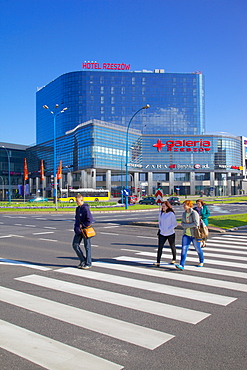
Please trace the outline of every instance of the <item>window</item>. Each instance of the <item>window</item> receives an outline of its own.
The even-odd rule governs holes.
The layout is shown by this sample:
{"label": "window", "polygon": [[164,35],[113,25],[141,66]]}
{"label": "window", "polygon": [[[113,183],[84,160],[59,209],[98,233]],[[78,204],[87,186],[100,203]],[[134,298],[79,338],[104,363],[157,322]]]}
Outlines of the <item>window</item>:
{"label": "window", "polygon": [[190,181],[190,173],[174,173],[174,181]]}
{"label": "window", "polygon": [[198,181],[203,181],[210,180],[210,173],[195,173],[195,180]]}

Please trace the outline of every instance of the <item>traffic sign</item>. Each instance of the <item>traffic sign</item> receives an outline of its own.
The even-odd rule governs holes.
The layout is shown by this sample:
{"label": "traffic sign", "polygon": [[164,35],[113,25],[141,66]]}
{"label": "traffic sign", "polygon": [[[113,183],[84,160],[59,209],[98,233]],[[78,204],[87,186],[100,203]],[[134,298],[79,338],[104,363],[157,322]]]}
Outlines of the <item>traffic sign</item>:
{"label": "traffic sign", "polygon": [[163,194],[161,190],[157,190],[156,194],[155,195],[156,199],[156,203],[160,204],[161,203],[163,202]]}
{"label": "traffic sign", "polygon": [[123,189],[123,195],[125,196],[129,196],[130,192],[130,190],[128,189]]}

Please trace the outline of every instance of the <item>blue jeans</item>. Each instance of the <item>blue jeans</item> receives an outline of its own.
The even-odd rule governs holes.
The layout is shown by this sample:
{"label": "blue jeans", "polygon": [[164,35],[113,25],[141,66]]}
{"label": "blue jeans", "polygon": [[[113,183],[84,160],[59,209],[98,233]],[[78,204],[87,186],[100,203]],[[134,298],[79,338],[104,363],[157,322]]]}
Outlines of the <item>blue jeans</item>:
{"label": "blue jeans", "polygon": [[[74,237],[73,241],[72,246],[76,253],[80,261],[80,263],[85,263],[86,266],[90,266],[92,265],[91,256],[91,239],[89,238],[83,238],[83,237],[82,234],[75,234]],[[84,242],[85,253],[86,251],[86,258],[84,255],[80,247],[80,242],[81,244],[82,238]]]}
{"label": "blue jeans", "polygon": [[186,235],[183,235],[182,240],[182,249],[181,256],[180,265],[184,267],[187,255],[191,242],[192,242],[195,249],[198,254],[200,263],[203,263],[204,261],[204,256],[203,251],[200,246],[201,242],[196,240],[194,237]]}

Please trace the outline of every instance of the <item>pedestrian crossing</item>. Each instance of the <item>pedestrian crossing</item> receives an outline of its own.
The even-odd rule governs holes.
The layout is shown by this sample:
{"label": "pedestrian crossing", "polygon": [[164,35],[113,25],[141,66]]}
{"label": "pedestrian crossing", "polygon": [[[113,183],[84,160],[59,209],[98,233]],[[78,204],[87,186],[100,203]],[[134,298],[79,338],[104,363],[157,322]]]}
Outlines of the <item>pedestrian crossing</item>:
{"label": "pedestrian crossing", "polygon": [[[4,304],[43,316],[79,329],[82,335],[88,331],[126,345],[153,352],[160,347],[175,340],[177,335],[176,325],[188,325],[187,330],[209,320],[217,306],[222,312],[222,317],[227,306],[232,305],[237,301],[238,295],[247,291],[246,257],[247,237],[235,237],[231,239],[231,235],[224,235],[219,238],[215,237],[209,240],[205,249],[205,267],[197,268],[198,259],[195,251],[189,252],[185,271],[180,272],[167,262],[171,257],[170,247],[164,248],[160,268],[152,266],[156,259],[156,252],[144,251],[139,248],[131,250],[125,249],[129,255],[119,255],[110,261],[94,261],[92,270],[82,270],[70,267],[54,269],[41,269],[39,265],[34,273],[15,277],[16,289],[0,286],[0,301]],[[79,368],[97,370],[113,370],[124,369],[125,358],[120,356],[117,361],[113,361],[101,351],[98,355],[84,350],[83,343],[76,346],[56,340],[47,335],[41,334],[19,325],[0,320],[0,347],[5,350],[47,369],[58,369],[67,370],[73,368]],[[111,311],[116,306],[122,313],[117,317],[111,316]],[[142,313],[147,319],[145,324],[137,320],[137,313]],[[74,304],[63,303],[64,295],[77,298],[70,301]],[[86,309],[85,300],[93,302],[93,310]],[[1,258],[0,264],[11,264],[17,262]],[[21,268],[30,267],[35,270],[35,265],[22,264]],[[49,294],[53,292],[59,293],[60,300],[56,300],[57,294]],[[169,323],[166,331],[163,323]]]}

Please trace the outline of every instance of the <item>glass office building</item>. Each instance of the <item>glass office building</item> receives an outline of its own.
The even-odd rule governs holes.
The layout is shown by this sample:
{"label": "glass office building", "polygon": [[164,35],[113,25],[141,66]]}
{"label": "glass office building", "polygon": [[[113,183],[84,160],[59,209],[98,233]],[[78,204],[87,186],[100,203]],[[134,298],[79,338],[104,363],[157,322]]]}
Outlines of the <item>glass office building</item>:
{"label": "glass office building", "polygon": [[[56,167],[62,160],[63,174],[59,186],[106,188],[110,190],[113,196],[120,196],[120,191],[125,185],[127,127],[131,121],[128,150],[128,186],[134,194],[154,194],[157,187],[161,187],[164,193],[225,195],[238,193],[242,190],[245,177],[244,140],[231,134],[205,135],[204,106],[204,78],[201,72],[187,73],[167,73],[163,70],[158,69],[153,72],[149,71],[132,72],[92,70],[66,73],[37,91],[37,145],[27,150],[31,171],[30,185],[34,192],[41,188],[45,195],[51,195],[54,153],[54,117],[42,106],[47,105],[55,113],[60,111],[65,107],[69,109],[56,116]],[[39,178],[40,160],[44,160],[45,168],[45,180],[41,182]],[[150,104],[150,108],[141,110],[132,120],[133,115],[146,104]],[[60,105],[56,111],[56,104]]]}
{"label": "glass office building", "polygon": [[23,188],[24,182],[23,178],[24,170],[24,159],[27,155],[26,150],[28,146],[16,144],[0,142],[0,200],[5,200],[9,199],[9,191],[12,199],[20,196],[23,192]]}
{"label": "glass office building", "polygon": [[56,132],[58,137],[80,124],[90,120],[95,119],[123,126],[127,126],[133,114],[141,107],[150,104],[150,109],[139,114],[132,123],[132,128],[136,128],[144,134],[155,132],[159,134],[195,135],[204,133],[204,78],[201,73],[166,73],[162,70],[155,70],[155,72],[118,72],[82,71],[67,73],[59,77],[38,91],[36,107],[37,118],[36,143],[39,144],[53,139],[53,128],[51,124],[52,120],[47,111],[43,110],[43,105],[48,105],[52,111],[56,104],[61,108],[68,107],[68,111],[57,118],[58,123]]}

